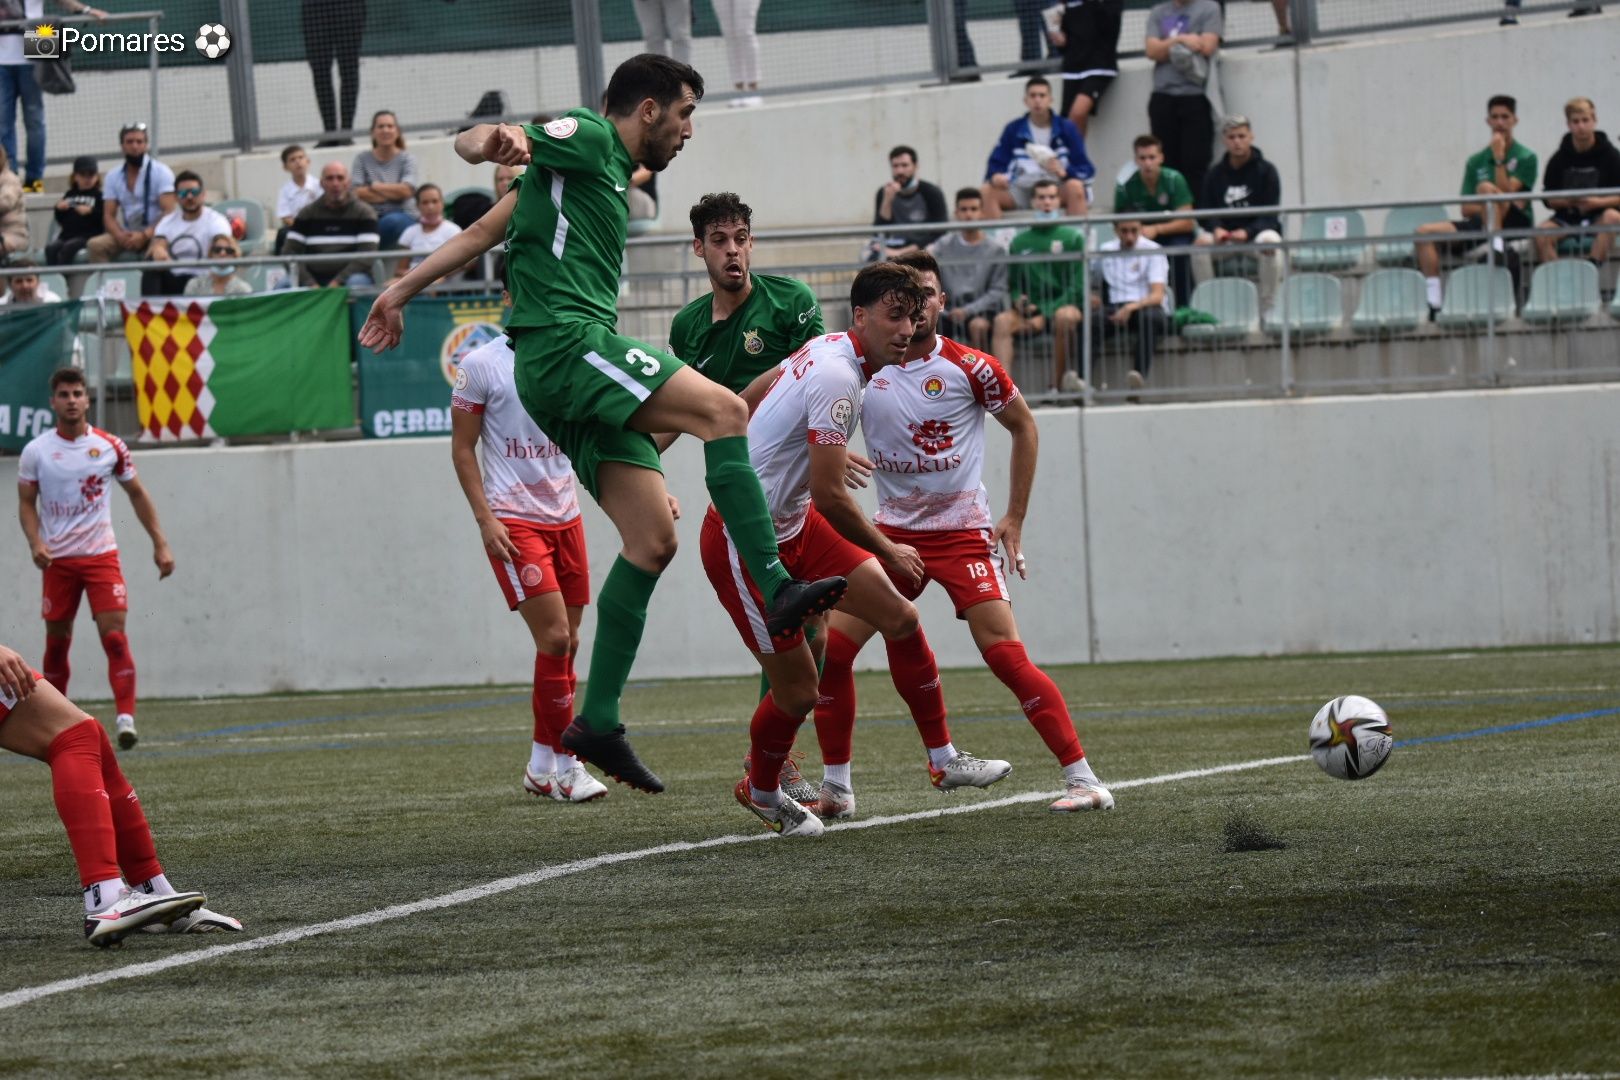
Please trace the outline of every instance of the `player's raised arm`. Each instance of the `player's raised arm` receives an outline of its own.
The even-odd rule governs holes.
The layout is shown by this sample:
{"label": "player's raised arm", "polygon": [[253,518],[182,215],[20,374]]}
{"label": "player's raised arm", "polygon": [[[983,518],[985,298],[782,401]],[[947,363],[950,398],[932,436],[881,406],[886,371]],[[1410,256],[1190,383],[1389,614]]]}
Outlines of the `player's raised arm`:
{"label": "player's raised arm", "polygon": [[469,164],[479,164],[491,161],[510,166],[526,165],[531,161],[529,138],[522,125],[485,123],[476,125],[458,134],[454,146],[456,153]]}
{"label": "player's raised arm", "polygon": [[1027,578],[1027,561],[1021,547],[1021,530],[1028,508],[1038,456],[1038,425],[1026,401],[1020,394],[1014,397],[991,415],[1012,435],[1010,470],[1010,488],[1006,512],[997,524],[992,537],[992,545],[1000,543],[1022,580]]}

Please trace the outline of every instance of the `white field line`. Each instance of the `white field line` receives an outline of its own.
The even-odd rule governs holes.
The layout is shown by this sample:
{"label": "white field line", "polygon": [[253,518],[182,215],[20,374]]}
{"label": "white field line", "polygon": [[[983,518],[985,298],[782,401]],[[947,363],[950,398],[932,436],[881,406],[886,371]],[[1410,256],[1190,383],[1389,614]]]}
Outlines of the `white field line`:
{"label": "white field line", "polygon": [[[149,961],[0,994],[0,1012],[55,995],[100,986],[119,980],[135,979],[236,954],[257,951],[464,904],[563,877],[657,856],[776,839],[775,833],[759,832],[742,835],[727,835],[696,842],[678,842],[630,851],[595,856],[500,879],[437,896],[316,924],[306,925],[236,943],[210,946]],[[1029,792],[1016,795],[919,812],[871,818],[828,827],[833,831],[873,828],[1055,799],[1056,792]],[[1118,782],[1110,785],[1112,791],[1163,784],[1311,760],[1307,754],[1262,759]]]}

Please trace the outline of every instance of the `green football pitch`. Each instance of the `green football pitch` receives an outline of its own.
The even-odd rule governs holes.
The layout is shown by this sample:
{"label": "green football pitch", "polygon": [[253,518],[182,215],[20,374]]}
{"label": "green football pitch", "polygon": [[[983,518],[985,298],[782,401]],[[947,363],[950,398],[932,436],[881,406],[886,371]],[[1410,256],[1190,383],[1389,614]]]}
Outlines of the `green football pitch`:
{"label": "green football pitch", "polygon": [[[990,791],[941,795],[930,788],[918,739],[882,673],[861,676],[854,773],[860,818],[810,842],[771,837],[732,799],[754,694],[751,680],[686,680],[634,686],[623,710],[637,749],[670,786],[655,798],[614,785],[607,800],[574,807],[524,796],[528,693],[520,687],[143,703],[140,746],[121,758],[147,809],[169,877],[247,924],[243,935],[139,936],[106,953],[82,941],[78,886],[43,765],[12,758],[0,762],[0,1075],[162,1077],[215,1075],[470,1076],[1458,1076],[1593,1073],[1620,1067],[1620,648],[1468,652],[1056,667],[1094,766],[1119,799],[1111,814],[1052,815],[1059,772],[1005,689],[983,670],[944,674],[957,747],[1014,762],[1012,776]],[[1385,705],[1400,743],[1382,772],[1355,784],[1330,779],[1304,756],[1307,721],[1324,700],[1359,692]],[[820,779],[812,732],[801,733],[807,776]]]}

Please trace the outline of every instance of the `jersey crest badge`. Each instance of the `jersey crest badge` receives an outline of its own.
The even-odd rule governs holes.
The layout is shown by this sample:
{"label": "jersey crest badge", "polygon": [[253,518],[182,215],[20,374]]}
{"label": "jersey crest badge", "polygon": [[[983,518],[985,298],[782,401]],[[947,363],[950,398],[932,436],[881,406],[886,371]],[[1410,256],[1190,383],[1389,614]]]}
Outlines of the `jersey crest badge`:
{"label": "jersey crest badge", "polygon": [[847,398],[839,398],[830,406],[830,416],[836,426],[842,431],[847,433],[853,414],[853,403]]}
{"label": "jersey crest badge", "polygon": [[756,356],[763,352],[765,346],[760,333],[757,329],[746,330],[743,337],[743,348],[748,354]]}
{"label": "jersey crest badge", "polygon": [[545,125],[543,129],[547,134],[556,139],[567,139],[578,131],[578,122],[576,118],[566,116],[551,121]]}
{"label": "jersey crest badge", "polygon": [[101,451],[99,447],[92,447],[88,449],[88,457],[93,460],[98,459],[101,455]]}
{"label": "jersey crest badge", "polygon": [[945,393],[945,383],[939,376],[931,376],[923,382],[922,391],[928,399],[937,399]]}

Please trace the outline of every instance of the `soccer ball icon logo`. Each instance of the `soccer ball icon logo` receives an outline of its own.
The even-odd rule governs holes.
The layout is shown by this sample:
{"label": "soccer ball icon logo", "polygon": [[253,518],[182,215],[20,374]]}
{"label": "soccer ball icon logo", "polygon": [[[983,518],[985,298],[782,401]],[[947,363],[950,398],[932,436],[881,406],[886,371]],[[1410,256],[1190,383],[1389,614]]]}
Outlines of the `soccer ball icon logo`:
{"label": "soccer ball icon logo", "polygon": [[197,50],[210,59],[217,59],[223,57],[231,47],[231,41],[226,27],[221,24],[204,24],[200,27],[194,43]]}

